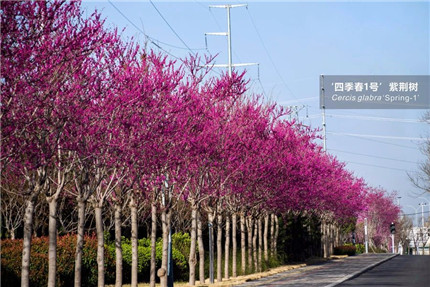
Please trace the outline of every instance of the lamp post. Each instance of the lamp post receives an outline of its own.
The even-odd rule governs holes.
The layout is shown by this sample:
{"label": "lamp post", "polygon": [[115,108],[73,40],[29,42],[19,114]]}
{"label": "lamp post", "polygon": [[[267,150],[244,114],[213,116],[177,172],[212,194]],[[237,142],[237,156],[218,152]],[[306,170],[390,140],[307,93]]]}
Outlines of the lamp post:
{"label": "lamp post", "polygon": [[430,217],[430,200],[427,199],[423,197],[417,197],[420,199],[426,200],[428,204],[429,215]]}
{"label": "lamp post", "polygon": [[422,225],[420,235],[421,235],[422,249],[422,255],[424,255],[424,249],[425,245],[424,238],[424,206],[428,205],[426,204],[428,203],[419,203],[419,204],[421,207],[421,213]]}
{"label": "lamp post", "polygon": [[[422,217],[423,233],[422,232],[423,236],[426,234],[428,234],[424,237],[426,237],[427,241],[430,235],[430,226],[427,226],[427,229],[425,228],[424,223],[424,217],[423,213],[424,213],[422,210]],[[421,197],[417,197],[419,198],[427,201],[427,205],[428,207],[429,213],[427,217],[427,221],[428,220],[430,219],[430,200],[426,199],[428,198]],[[421,205],[422,209],[423,211],[423,205]],[[424,243],[424,239],[423,237],[423,241]],[[430,252],[429,253],[430,255]]]}
{"label": "lamp post", "polygon": [[419,203],[419,204],[421,207],[422,226],[424,229],[424,206],[428,205],[426,204],[428,203]]}

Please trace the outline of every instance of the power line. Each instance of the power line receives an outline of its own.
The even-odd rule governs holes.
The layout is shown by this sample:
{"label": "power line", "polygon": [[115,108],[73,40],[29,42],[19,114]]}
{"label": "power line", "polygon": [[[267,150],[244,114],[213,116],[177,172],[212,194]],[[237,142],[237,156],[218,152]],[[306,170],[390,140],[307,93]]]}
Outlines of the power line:
{"label": "power line", "polygon": [[377,165],[362,163],[350,161],[344,161],[348,163],[360,165],[367,166],[375,167],[380,168],[393,170],[405,172],[410,172],[407,170],[401,169],[389,167]]}
{"label": "power line", "polygon": [[380,117],[366,116],[362,116],[344,115],[328,114],[327,116],[335,118],[344,118],[353,119],[366,120],[385,121],[392,122],[411,123],[425,123],[427,122],[415,119],[402,119],[394,118]]}
{"label": "power line", "polygon": [[305,117],[308,119],[320,118],[321,116],[321,114],[312,114]]}
{"label": "power line", "polygon": [[338,152],[351,154],[356,155],[364,156],[368,157],[377,158],[388,160],[392,160],[395,161],[408,163],[417,164],[417,162],[410,161],[397,159],[372,155],[368,155],[360,153],[351,152],[334,149],[327,149],[329,150]]}
{"label": "power line", "polygon": [[207,9],[207,6],[202,3],[199,1],[193,0],[193,2],[201,6],[202,8]]}
{"label": "power line", "polygon": [[362,134],[346,133],[328,132],[327,133],[334,135],[341,135],[357,137],[374,138],[388,139],[405,140],[416,140],[418,141],[427,140],[422,138],[409,137],[405,137],[389,136],[371,135]]}
{"label": "power line", "polygon": [[406,216],[413,215],[421,215],[423,213],[430,213],[430,211],[422,211],[424,212],[413,213],[404,214],[406,213],[402,214]]}
{"label": "power line", "polygon": [[[298,102],[300,103],[306,101],[314,100],[320,98],[318,97],[306,97],[308,98],[304,98],[293,100],[286,101],[279,103],[282,105],[287,105]],[[317,114],[320,116],[321,116],[321,114]]]}
{"label": "power line", "polygon": [[369,141],[374,142],[381,143],[383,144],[395,146],[409,149],[416,150],[416,147],[412,147],[398,144],[392,143],[390,141],[390,143],[382,141],[380,141],[368,138],[362,138],[358,137],[357,139]]}
{"label": "power line", "polygon": [[[179,49],[183,49],[190,50],[189,48],[186,48],[173,45],[159,40],[155,38],[150,36],[147,34],[124,14],[118,7],[111,2],[111,0],[108,0],[108,1],[118,13],[122,15],[126,20],[140,32],[142,33],[149,42],[167,54],[179,61],[184,62],[181,58],[173,54],[162,47],[157,43]],[[221,73],[213,69],[211,71],[219,75],[221,75]],[[193,50],[207,50],[204,48],[200,48],[198,49],[190,49]]]}
{"label": "power line", "polygon": [[258,74],[258,80],[260,85],[262,89],[263,95],[264,96],[266,97],[266,93],[263,85],[259,76]]}
{"label": "power line", "polygon": [[182,61],[180,58],[174,55],[166,50],[156,43],[153,41],[155,40],[160,43],[162,43],[165,45],[174,46],[166,43],[164,43],[156,39],[151,37],[148,35],[139,27],[132,21],[115,5],[109,0],[107,1],[113,6],[115,10],[119,13],[132,25],[140,32],[145,36],[148,41],[159,49],[163,51],[172,57],[178,60]]}
{"label": "power line", "polygon": [[195,53],[192,50],[179,35],[173,28],[162,14],[155,5],[152,0],[148,0],[163,20],[168,26],[171,30],[184,45],[193,55]]}
{"label": "power line", "polygon": [[264,48],[265,52],[269,59],[274,69],[278,76],[281,80],[284,85],[290,93],[296,100],[297,98],[290,88],[289,87],[283,78],[271,56],[261,36],[253,19],[249,11],[248,7],[247,6],[247,11],[250,18],[252,24],[256,32],[262,46]]}

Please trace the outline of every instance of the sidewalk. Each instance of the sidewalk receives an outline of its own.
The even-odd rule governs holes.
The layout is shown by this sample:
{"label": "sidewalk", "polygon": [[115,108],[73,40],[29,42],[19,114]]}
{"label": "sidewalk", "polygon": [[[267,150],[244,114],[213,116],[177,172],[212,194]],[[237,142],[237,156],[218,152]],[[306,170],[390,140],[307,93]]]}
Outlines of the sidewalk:
{"label": "sidewalk", "polygon": [[283,286],[330,287],[335,286],[364,272],[398,255],[396,254],[364,254],[360,255],[334,260],[318,265],[308,266],[280,273],[253,281],[248,282],[235,286],[243,287],[266,286],[273,286],[271,287]]}

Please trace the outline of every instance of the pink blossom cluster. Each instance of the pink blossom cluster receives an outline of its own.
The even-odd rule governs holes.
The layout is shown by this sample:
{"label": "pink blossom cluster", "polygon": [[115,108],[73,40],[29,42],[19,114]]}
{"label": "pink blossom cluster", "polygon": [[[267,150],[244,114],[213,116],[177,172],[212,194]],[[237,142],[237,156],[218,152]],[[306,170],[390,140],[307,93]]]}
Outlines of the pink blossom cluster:
{"label": "pink blossom cluster", "polygon": [[209,75],[209,70],[202,67],[211,62],[211,58],[190,57],[182,61],[172,61],[167,56],[142,49],[132,41],[124,42],[117,31],[108,31],[98,13],[84,19],[78,0],[66,4],[61,1],[9,1],[2,3],[1,84],[1,118],[2,132],[1,159],[5,180],[16,175],[27,181],[41,169],[48,171],[70,168],[75,178],[85,173],[90,181],[106,185],[113,182],[119,182],[143,198],[148,198],[151,191],[167,181],[178,199],[210,205],[221,200],[226,207],[267,210],[271,212],[300,211],[318,214],[330,214],[340,221],[356,216],[364,209],[371,210],[373,202],[367,198],[373,195],[362,179],[357,178],[334,157],[323,151],[317,143],[315,131],[284,117],[290,112],[274,104],[267,104],[262,97],[248,93],[245,74],[236,72],[215,77]]}

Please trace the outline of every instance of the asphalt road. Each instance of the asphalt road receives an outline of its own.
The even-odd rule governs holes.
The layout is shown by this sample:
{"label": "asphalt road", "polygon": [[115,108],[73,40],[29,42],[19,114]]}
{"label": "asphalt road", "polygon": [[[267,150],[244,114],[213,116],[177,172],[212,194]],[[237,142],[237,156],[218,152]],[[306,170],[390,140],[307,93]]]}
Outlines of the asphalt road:
{"label": "asphalt road", "polygon": [[277,287],[284,287],[288,286],[295,287],[335,287],[339,282],[343,282],[354,275],[364,271],[372,266],[385,261],[390,260],[397,255],[384,253],[382,254],[366,254],[331,260],[320,264],[307,266],[290,270],[244,283],[236,286],[243,287],[260,287],[264,286]]}
{"label": "asphalt road", "polygon": [[398,256],[368,271],[353,279],[347,281],[337,286],[376,286],[380,287],[387,286],[424,287],[430,287],[430,256],[411,256],[405,255],[403,256]]}

